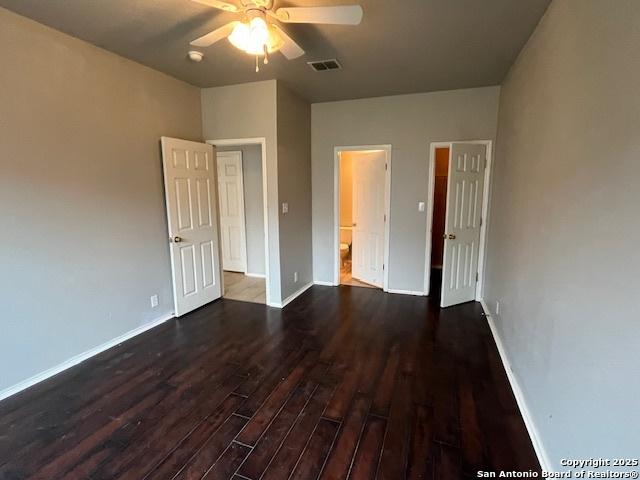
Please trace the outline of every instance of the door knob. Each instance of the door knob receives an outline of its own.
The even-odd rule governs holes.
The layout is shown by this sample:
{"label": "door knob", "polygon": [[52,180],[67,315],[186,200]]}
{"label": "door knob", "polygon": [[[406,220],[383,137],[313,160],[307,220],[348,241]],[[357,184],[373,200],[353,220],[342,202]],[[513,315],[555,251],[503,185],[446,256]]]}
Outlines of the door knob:
{"label": "door knob", "polygon": [[452,240],[456,238],[456,235],[452,234],[449,234],[448,237],[448,239],[452,239]]}
{"label": "door knob", "polygon": [[181,237],[177,236],[174,237],[169,240],[174,243],[178,243],[182,242],[183,239]]}

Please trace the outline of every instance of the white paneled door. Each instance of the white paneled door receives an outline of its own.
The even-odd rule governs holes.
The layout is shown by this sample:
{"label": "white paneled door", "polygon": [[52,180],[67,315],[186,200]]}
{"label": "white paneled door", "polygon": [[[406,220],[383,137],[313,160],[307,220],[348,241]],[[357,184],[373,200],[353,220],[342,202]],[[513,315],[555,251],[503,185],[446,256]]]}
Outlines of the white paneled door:
{"label": "white paneled door", "polygon": [[466,143],[452,143],[450,151],[445,228],[445,238],[442,281],[441,306],[445,307],[475,300],[478,269],[478,259],[484,182],[486,163],[486,146],[482,144]]}
{"label": "white paneled door", "polygon": [[384,152],[361,152],[352,156],[353,166],[353,224],[352,249],[352,274],[353,278],[378,287],[382,288],[384,280],[383,265],[384,261],[385,203],[385,165],[386,157]]}
{"label": "white paneled door", "polygon": [[206,144],[165,137],[161,138],[163,159],[165,190],[175,306],[175,315],[180,316],[220,297],[221,293],[216,205],[215,170],[215,154],[213,146]]}
{"label": "white paneled door", "polygon": [[223,270],[246,273],[247,267],[245,219],[244,210],[243,176],[242,161],[242,152],[238,151],[217,152],[218,184],[220,211],[220,218],[222,257]]}

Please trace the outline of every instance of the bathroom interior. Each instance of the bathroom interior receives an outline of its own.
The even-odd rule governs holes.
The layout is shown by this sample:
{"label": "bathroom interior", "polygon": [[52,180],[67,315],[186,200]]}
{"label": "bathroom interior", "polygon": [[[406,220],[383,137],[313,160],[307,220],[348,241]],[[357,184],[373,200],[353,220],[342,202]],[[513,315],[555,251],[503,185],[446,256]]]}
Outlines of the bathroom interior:
{"label": "bathroom interior", "polygon": [[354,203],[353,192],[354,188],[353,167],[354,156],[358,155],[361,152],[342,152],[340,155],[340,222],[339,226],[340,246],[340,284],[354,286],[372,288],[378,288],[369,284],[357,279],[352,276],[353,240],[353,229],[355,225],[353,213],[354,212],[353,203]]}

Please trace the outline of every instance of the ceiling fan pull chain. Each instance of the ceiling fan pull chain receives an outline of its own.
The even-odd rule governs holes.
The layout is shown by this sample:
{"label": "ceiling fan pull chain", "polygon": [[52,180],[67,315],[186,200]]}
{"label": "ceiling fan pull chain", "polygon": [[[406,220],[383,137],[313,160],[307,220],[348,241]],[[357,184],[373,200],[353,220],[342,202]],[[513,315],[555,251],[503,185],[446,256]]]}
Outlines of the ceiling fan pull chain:
{"label": "ceiling fan pull chain", "polygon": [[266,43],[264,46],[264,63],[265,65],[269,63],[268,53],[268,49]]}
{"label": "ceiling fan pull chain", "polygon": [[259,59],[258,55],[256,55],[255,60],[255,66],[256,64],[255,71],[258,72],[259,72]]}

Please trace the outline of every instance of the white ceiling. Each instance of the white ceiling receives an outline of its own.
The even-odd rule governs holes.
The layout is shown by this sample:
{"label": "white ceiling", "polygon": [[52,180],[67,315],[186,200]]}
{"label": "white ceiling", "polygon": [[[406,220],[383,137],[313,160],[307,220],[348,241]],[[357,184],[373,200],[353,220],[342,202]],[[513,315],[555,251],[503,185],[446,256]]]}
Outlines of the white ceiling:
{"label": "white ceiling", "polygon": [[[358,3],[364,7],[363,23],[357,27],[335,26],[285,25],[286,29],[308,53],[303,57],[290,61],[275,53],[269,64],[258,73],[254,71],[253,58],[235,49],[225,40],[205,50],[205,59],[199,64],[192,63],[186,57],[189,41],[238,17],[185,0],[0,0],[0,5],[35,20],[200,87],[218,86],[277,78],[309,100],[315,102],[493,85],[500,84],[512,63],[542,16],[550,0],[312,0],[278,1],[276,6],[331,5]],[[341,71],[315,72],[306,65],[306,61],[337,57],[344,67]]]}

